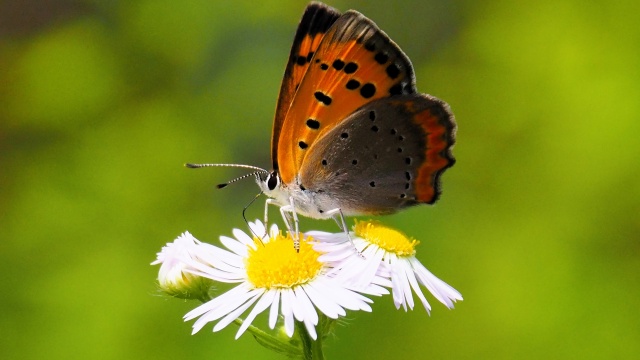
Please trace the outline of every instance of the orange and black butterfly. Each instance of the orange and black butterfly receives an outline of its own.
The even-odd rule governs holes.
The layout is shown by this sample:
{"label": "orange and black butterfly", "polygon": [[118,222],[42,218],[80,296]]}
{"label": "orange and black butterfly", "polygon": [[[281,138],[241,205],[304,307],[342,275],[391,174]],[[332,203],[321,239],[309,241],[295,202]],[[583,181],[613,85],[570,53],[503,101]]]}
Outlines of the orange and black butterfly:
{"label": "orange and black butterfly", "polygon": [[[281,207],[281,212],[292,214],[297,225],[297,214],[313,218],[339,218],[346,232],[344,216],[386,214],[421,203],[433,204],[440,196],[440,176],[456,162],[450,151],[455,141],[456,124],[448,104],[430,95],[417,93],[413,65],[399,47],[370,20],[358,12],[351,10],[343,14],[328,6],[315,2],[308,5],[297,29],[278,98],[272,132],[271,153],[273,170],[269,171],[253,167],[258,184],[270,200]],[[209,165],[188,165],[195,168]]]}

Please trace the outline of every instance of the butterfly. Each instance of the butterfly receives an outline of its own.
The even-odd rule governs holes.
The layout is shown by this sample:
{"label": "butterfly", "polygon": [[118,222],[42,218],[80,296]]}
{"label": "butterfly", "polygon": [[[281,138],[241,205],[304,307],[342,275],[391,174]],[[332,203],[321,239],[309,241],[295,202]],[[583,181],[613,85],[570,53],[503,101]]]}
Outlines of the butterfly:
{"label": "butterfly", "polygon": [[440,195],[440,176],[456,162],[450,150],[455,142],[456,123],[448,105],[434,96],[417,93],[413,68],[409,59],[395,43],[369,19],[353,9],[342,14],[335,9],[314,1],[307,6],[296,32],[279,93],[271,137],[272,171],[256,167],[231,164],[186,164],[190,167],[219,166],[235,166],[255,169],[254,175],[262,192],[270,198],[266,203],[278,205],[289,230],[298,234],[298,214],[315,219],[334,218],[346,233],[345,216],[388,214],[418,204],[433,204]]}

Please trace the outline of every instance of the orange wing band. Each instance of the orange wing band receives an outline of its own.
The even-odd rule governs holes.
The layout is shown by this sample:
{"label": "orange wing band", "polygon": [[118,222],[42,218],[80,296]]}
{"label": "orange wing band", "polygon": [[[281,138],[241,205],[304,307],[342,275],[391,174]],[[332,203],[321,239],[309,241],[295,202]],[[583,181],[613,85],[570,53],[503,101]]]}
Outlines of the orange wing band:
{"label": "orange wing band", "polygon": [[451,119],[447,116],[443,117],[433,113],[431,108],[418,113],[414,117],[414,121],[421,126],[427,135],[427,145],[425,153],[425,163],[419,168],[417,178],[415,182],[416,193],[418,201],[432,204],[437,200],[440,194],[440,176],[444,171],[455,163],[455,160],[451,154],[451,148],[454,144],[455,126]]}

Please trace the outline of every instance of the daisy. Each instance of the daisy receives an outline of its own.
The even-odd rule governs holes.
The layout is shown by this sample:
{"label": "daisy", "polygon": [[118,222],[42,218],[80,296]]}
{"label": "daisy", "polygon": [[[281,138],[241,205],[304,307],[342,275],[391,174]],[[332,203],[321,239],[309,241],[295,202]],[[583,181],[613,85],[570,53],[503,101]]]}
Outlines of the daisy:
{"label": "daisy", "polygon": [[[419,298],[426,310],[430,313],[431,307],[423,293],[421,286],[425,287],[435,298],[449,308],[453,308],[455,301],[462,300],[461,294],[456,290],[434,275],[415,257],[417,240],[408,238],[398,231],[382,225],[378,222],[373,221],[357,222],[351,235],[353,243],[352,244],[344,233],[331,233],[316,231],[307,232],[306,235],[311,236],[318,242],[316,250],[328,253],[320,257],[320,261],[326,261],[332,264],[333,270],[329,275],[356,289],[369,284],[377,277],[384,277],[390,279],[393,298],[396,308],[413,309],[414,305],[413,292]],[[362,256],[358,255],[353,249],[354,245],[357,250]]]}
{"label": "daisy", "polygon": [[[275,326],[279,315],[283,316],[285,333],[291,338],[296,320],[304,325],[311,338],[317,339],[316,329],[319,319],[318,311],[333,320],[346,315],[346,310],[356,310],[371,311],[371,300],[345,286],[340,282],[327,275],[332,270],[328,264],[319,260],[322,253],[314,249],[309,238],[301,239],[299,253],[295,250],[290,235],[283,236],[274,225],[266,237],[262,239],[248,235],[239,229],[233,229],[234,238],[221,236],[220,240],[227,250],[208,244],[208,251],[199,254],[200,261],[187,260],[193,274],[216,281],[227,283],[237,283],[237,286],[198,307],[185,315],[185,321],[198,318],[193,326],[193,333],[199,332],[208,322],[218,321],[213,328],[213,332],[221,330],[251,308],[236,335],[236,339],[244,333],[258,314],[268,310],[269,314],[268,324],[272,330]],[[265,227],[261,222],[249,223],[252,234],[267,234]],[[364,287],[362,291],[377,295],[386,290],[374,284]]]}
{"label": "daisy", "polygon": [[199,261],[198,254],[205,251],[206,247],[188,232],[184,232],[173,242],[164,246],[161,251],[157,254],[157,258],[151,265],[161,264],[158,276],[158,282],[160,289],[169,295],[180,298],[189,299],[203,299],[208,297],[208,292],[212,284],[212,280],[194,275],[189,271],[193,269],[184,262],[184,259],[191,259],[194,261]]}

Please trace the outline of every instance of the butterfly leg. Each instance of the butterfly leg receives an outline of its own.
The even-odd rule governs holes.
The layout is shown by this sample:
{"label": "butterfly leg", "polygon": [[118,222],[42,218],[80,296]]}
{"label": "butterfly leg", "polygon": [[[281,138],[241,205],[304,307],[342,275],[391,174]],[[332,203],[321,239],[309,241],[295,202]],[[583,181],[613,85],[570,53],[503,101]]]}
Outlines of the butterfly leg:
{"label": "butterfly leg", "polygon": [[269,205],[275,205],[275,200],[270,198],[269,198],[265,200],[264,215],[264,221],[265,229],[267,229],[269,228],[268,223],[268,213]]}
{"label": "butterfly leg", "polygon": [[346,224],[345,218],[341,209],[337,208],[326,212],[327,215],[331,216],[333,220],[337,223],[338,227],[344,232],[347,237],[353,248],[360,257],[364,259],[364,255],[359,251],[357,249],[351,237]]}
{"label": "butterfly leg", "polygon": [[[288,232],[290,233],[294,242],[294,248],[299,252],[299,222],[295,208],[293,204],[293,199],[291,199],[291,204],[283,206],[279,206],[280,213],[283,219]],[[279,205],[275,199],[268,199],[265,201],[264,220],[265,228],[268,229],[268,217],[268,213],[269,205]],[[268,233],[268,230],[265,235],[266,237]]]}
{"label": "butterfly leg", "polygon": [[263,238],[268,236],[269,230],[268,215],[269,205],[278,205],[275,199],[273,199],[269,198],[265,200],[264,217],[265,234],[264,234]]}
{"label": "butterfly leg", "polygon": [[300,247],[299,226],[299,222],[295,208],[293,204],[293,199],[291,199],[291,204],[280,207],[280,211],[283,219],[288,230],[291,235],[294,242],[294,248],[298,253]]}

